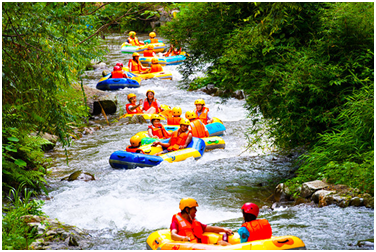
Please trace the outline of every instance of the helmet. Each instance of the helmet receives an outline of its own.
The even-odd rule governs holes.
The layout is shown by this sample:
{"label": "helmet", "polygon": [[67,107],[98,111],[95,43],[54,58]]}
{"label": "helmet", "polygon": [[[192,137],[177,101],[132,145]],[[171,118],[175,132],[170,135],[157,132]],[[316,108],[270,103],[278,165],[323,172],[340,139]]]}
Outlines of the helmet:
{"label": "helmet", "polygon": [[150,32],[149,35],[151,37],[156,37],[156,33],[154,32]]}
{"label": "helmet", "polygon": [[151,62],[154,64],[154,63],[158,63],[159,59],[158,61],[158,58],[152,58]]}
{"label": "helmet", "polygon": [[146,93],[146,97],[150,91],[151,92],[152,92],[154,96],[155,94],[156,93],[152,90],[147,90]]}
{"label": "helmet", "polygon": [[259,213],[259,208],[256,204],[249,202],[243,205],[241,209],[244,210],[245,213],[247,213],[255,215],[257,217]]}
{"label": "helmet", "polygon": [[205,101],[202,99],[197,99],[197,101],[196,99],[194,103],[195,105],[200,104],[204,106],[205,105]]}
{"label": "helmet", "polygon": [[154,49],[154,46],[150,44],[147,46],[147,49]]}
{"label": "helmet", "polygon": [[136,95],[134,93],[129,93],[131,94],[128,94],[127,98],[129,101],[132,97],[136,97]]}
{"label": "helmet", "polygon": [[114,66],[113,70],[116,71],[122,70],[121,69],[121,67],[116,65],[117,66]]}
{"label": "helmet", "polygon": [[191,208],[194,207],[198,207],[198,204],[196,200],[192,198],[185,198],[181,199],[181,200],[179,204],[179,208],[180,210],[184,210],[186,206],[187,207]]}
{"label": "helmet", "polygon": [[136,35],[136,34],[134,31],[130,31],[129,34],[129,36]]}
{"label": "helmet", "polygon": [[185,114],[185,116],[188,120],[197,118],[197,115],[194,111],[190,110],[192,111],[187,111]]}
{"label": "helmet", "polygon": [[140,54],[136,52],[135,51],[132,55],[132,57],[140,56]]}
{"label": "helmet", "polygon": [[141,140],[142,140],[140,136],[138,135],[136,135],[132,137],[131,138],[130,140],[131,146],[136,147],[140,146]]}
{"label": "helmet", "polygon": [[182,118],[180,121],[180,125],[185,125],[189,126],[190,125],[190,121],[187,119]]}
{"label": "helmet", "polygon": [[161,120],[161,117],[157,114],[152,114],[150,119],[152,120],[150,121],[157,120]]}
{"label": "helmet", "polygon": [[122,68],[123,67],[123,63],[116,63],[116,66],[120,66]]}
{"label": "helmet", "polygon": [[178,115],[179,117],[182,113],[182,109],[179,107],[174,107],[172,110],[173,115]]}

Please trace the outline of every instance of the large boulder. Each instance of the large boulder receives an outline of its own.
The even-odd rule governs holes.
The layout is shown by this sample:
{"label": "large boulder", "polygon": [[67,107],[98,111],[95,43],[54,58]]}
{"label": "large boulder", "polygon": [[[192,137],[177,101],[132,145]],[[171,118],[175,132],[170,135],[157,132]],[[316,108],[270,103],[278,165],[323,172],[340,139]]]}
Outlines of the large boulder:
{"label": "large boulder", "polygon": [[302,184],[300,195],[301,197],[305,198],[310,197],[313,193],[317,191],[325,188],[329,186],[330,185],[320,180],[316,180],[316,181],[307,182]]}
{"label": "large boulder", "polygon": [[311,198],[315,203],[319,203],[320,199],[322,199],[328,195],[331,194],[335,193],[335,191],[321,190],[319,190],[314,193],[313,194]]}
{"label": "large boulder", "polygon": [[78,180],[87,182],[88,181],[95,180],[95,176],[87,172],[80,170],[73,173],[70,176],[62,178],[61,181],[67,180],[68,181],[73,181]]}

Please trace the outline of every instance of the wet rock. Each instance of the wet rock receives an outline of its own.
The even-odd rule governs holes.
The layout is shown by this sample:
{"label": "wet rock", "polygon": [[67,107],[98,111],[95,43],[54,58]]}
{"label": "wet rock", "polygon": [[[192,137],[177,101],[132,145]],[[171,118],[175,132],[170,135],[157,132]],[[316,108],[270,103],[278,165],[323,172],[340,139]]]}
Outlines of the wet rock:
{"label": "wet rock", "polygon": [[291,194],[289,189],[285,184],[281,183],[275,188],[274,195],[274,197],[275,201],[279,202],[285,200],[291,200]]}
{"label": "wet rock", "polygon": [[353,206],[359,207],[359,206],[363,205],[363,199],[358,197],[355,197],[350,200],[350,205]]}
{"label": "wet rock", "polygon": [[323,190],[319,190],[314,193],[313,194],[311,198],[315,203],[319,203],[320,199],[322,199],[326,196],[330,194],[332,194],[336,192],[334,191]]}
{"label": "wet rock", "polygon": [[111,72],[107,70],[103,70],[102,75],[104,77],[106,76]]}
{"label": "wet rock", "polygon": [[334,204],[338,206],[343,208],[349,206],[350,200],[350,198],[345,196],[342,196],[334,194],[329,194],[327,195],[322,197],[322,199],[320,196],[319,205],[320,207]]}
{"label": "wet rock", "polygon": [[372,239],[367,239],[369,240],[364,240],[358,241],[357,246],[361,248],[368,249],[374,249],[374,240]]}
{"label": "wet rock", "polygon": [[234,92],[233,91],[232,97],[240,100],[244,99],[245,97],[243,90],[238,90]]}
{"label": "wet rock", "polygon": [[303,198],[299,197],[301,198],[297,198],[294,202],[295,207],[297,205],[303,204],[307,204],[311,202],[311,200],[309,199]]}
{"label": "wet rock", "polygon": [[133,116],[132,116],[129,122],[131,124],[135,124],[140,123],[138,124],[147,123],[146,119],[141,115],[135,115]]}
{"label": "wet rock", "polygon": [[95,176],[87,172],[81,170],[73,173],[70,176],[62,178],[61,181],[67,180],[68,181],[72,181],[79,180],[87,182],[88,181],[95,180]]}
{"label": "wet rock", "polygon": [[363,198],[364,202],[363,201],[364,205],[365,206],[368,208],[370,208],[374,209],[374,199],[373,197],[369,195],[369,197],[367,197]]}
{"label": "wet rock", "polygon": [[69,236],[68,241],[68,246],[79,246],[79,245],[75,237],[73,236]]}
{"label": "wet rock", "polygon": [[328,186],[330,185],[322,181],[318,180],[315,181],[307,182],[302,184],[302,186],[300,196],[305,198],[309,197],[315,192]]}

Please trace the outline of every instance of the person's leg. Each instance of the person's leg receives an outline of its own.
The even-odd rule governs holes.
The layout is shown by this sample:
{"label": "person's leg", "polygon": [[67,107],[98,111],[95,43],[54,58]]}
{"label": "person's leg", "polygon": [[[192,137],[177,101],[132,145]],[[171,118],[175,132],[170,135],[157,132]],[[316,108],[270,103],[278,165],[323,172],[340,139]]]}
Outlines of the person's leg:
{"label": "person's leg", "polygon": [[156,113],[156,109],[153,107],[150,108],[146,111],[143,113],[148,114],[155,114]]}

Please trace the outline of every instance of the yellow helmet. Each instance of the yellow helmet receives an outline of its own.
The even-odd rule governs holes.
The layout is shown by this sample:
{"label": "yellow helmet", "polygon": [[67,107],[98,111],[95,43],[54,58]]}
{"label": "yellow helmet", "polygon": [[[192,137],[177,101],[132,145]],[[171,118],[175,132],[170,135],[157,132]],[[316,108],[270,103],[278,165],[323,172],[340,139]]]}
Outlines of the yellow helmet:
{"label": "yellow helmet", "polygon": [[138,135],[136,135],[132,137],[131,138],[130,140],[131,146],[135,147],[139,147],[141,143],[142,138]]}
{"label": "yellow helmet", "polygon": [[158,63],[159,62],[158,58],[152,58],[151,63],[152,61],[152,64]]}
{"label": "yellow helmet", "polygon": [[140,54],[136,52],[135,51],[132,55],[132,57],[140,56]]}
{"label": "yellow helmet", "polygon": [[131,94],[128,94],[127,98],[129,101],[132,97],[136,97],[136,95],[134,93],[129,93]]}
{"label": "yellow helmet", "polygon": [[150,44],[147,46],[147,49],[154,49],[154,46]]}
{"label": "yellow helmet", "polygon": [[135,35],[134,36],[137,34],[133,31],[130,31],[129,34],[129,36]]}
{"label": "yellow helmet", "polygon": [[175,115],[180,116],[182,113],[182,109],[179,107],[174,107],[172,110],[173,115]]}
{"label": "yellow helmet", "polygon": [[149,35],[151,37],[156,37],[156,33],[154,32],[150,32]]}
{"label": "yellow helmet", "polygon": [[185,198],[181,199],[181,200],[179,204],[179,208],[181,211],[185,209],[187,207],[191,208],[194,207],[198,207],[198,204],[196,200],[192,198]]}
{"label": "yellow helmet", "polygon": [[197,118],[197,116],[195,112],[191,110],[192,111],[187,111],[185,114],[185,116],[188,120]]}
{"label": "yellow helmet", "polygon": [[180,125],[185,125],[189,126],[190,125],[190,121],[188,119],[182,118],[180,121]]}
{"label": "yellow helmet", "polygon": [[205,101],[202,99],[197,99],[197,101],[196,99],[194,103],[195,105],[200,104],[204,106],[205,105]]}
{"label": "yellow helmet", "polygon": [[161,117],[157,114],[152,114],[150,119],[151,121],[154,120],[161,120]]}
{"label": "yellow helmet", "polygon": [[154,96],[155,94],[156,93],[152,90],[147,90],[146,93],[146,97],[150,91],[151,92],[152,92]]}

